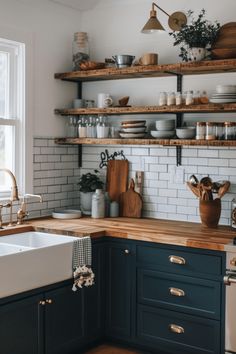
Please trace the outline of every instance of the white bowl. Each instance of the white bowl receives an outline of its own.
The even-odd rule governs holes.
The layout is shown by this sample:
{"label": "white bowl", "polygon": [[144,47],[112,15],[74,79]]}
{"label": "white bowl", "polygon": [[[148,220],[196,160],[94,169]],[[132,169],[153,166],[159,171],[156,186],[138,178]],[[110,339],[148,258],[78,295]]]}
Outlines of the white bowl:
{"label": "white bowl", "polygon": [[195,138],[196,134],[196,128],[194,127],[182,127],[180,128],[176,128],[176,134],[179,139],[190,139]]}
{"label": "white bowl", "polygon": [[160,139],[166,139],[173,138],[175,135],[175,130],[169,130],[165,131],[163,130],[161,131],[152,131],[150,132],[152,137]]}
{"label": "white bowl", "polygon": [[170,131],[175,129],[175,120],[170,119],[168,120],[157,120],[156,123],[156,129],[160,131]]}
{"label": "white bowl", "polygon": [[216,88],[216,92],[219,93],[223,94],[232,93],[236,93],[236,85],[217,85]]}

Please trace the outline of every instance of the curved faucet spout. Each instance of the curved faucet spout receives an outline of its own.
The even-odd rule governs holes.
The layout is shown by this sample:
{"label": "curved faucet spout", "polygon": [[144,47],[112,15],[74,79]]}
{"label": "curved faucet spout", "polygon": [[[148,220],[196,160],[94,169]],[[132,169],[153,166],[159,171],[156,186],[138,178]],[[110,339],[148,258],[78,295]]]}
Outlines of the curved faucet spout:
{"label": "curved faucet spout", "polygon": [[18,193],[18,189],[16,179],[13,173],[8,169],[4,168],[0,168],[0,171],[3,171],[10,175],[12,182],[12,187],[10,200],[13,201],[18,201],[19,199]]}

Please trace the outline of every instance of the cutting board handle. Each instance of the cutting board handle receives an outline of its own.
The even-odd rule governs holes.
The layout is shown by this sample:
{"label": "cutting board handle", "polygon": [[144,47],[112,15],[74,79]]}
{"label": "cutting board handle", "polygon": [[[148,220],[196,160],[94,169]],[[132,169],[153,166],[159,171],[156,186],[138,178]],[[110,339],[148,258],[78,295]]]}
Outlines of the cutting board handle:
{"label": "cutting board handle", "polygon": [[129,189],[133,190],[134,192],[135,187],[135,183],[133,178],[131,178],[129,185]]}

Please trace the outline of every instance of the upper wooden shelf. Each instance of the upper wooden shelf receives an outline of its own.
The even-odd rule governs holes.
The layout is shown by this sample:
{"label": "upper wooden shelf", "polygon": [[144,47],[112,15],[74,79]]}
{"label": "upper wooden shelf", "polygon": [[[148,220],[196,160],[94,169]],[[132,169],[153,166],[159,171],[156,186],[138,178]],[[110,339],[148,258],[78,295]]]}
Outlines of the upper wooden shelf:
{"label": "upper wooden shelf", "polygon": [[151,145],[174,146],[236,146],[236,140],[205,140],[183,139],[125,139],[117,139],[109,138],[105,139],[87,138],[56,138],[55,141],[56,144],[65,145],[92,145],[90,144],[99,145]]}
{"label": "upper wooden shelf", "polygon": [[236,59],[229,59],[225,60],[217,60],[205,61],[186,63],[181,63],[161,65],[143,66],[134,66],[120,69],[116,68],[108,68],[96,70],[82,71],[78,71],[62,73],[56,73],[55,78],[67,81],[78,82],[92,81],[111,80],[134,78],[153,77],[161,77],[175,75],[179,74],[182,75],[186,75],[209,74],[229,72],[236,72]]}
{"label": "upper wooden shelf", "polygon": [[186,105],[180,106],[143,106],[121,107],[97,108],[89,108],[71,109],[55,109],[55,114],[66,115],[85,115],[106,114],[110,115],[139,114],[147,114],[170,113],[174,114],[179,113],[209,113],[236,112],[236,103],[226,104],[208,104],[194,105],[184,106]]}

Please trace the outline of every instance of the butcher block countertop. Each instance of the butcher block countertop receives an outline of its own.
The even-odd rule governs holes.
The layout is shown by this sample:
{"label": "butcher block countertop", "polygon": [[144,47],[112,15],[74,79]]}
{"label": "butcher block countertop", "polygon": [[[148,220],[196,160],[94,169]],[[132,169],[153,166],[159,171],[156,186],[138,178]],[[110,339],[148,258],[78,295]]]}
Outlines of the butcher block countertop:
{"label": "butcher block countertop", "polygon": [[98,219],[94,219],[86,217],[81,219],[63,220],[48,218],[34,220],[26,222],[24,227],[32,227],[38,231],[44,231],[82,237],[88,235],[92,238],[98,238],[103,236],[107,236],[121,238],[131,240],[145,241],[173,245],[184,246],[203,249],[224,251],[227,244],[232,243],[233,238],[236,237],[236,231],[226,226],[220,226],[216,229],[211,229],[204,227],[200,224],[194,223],[152,219],[112,218]]}

